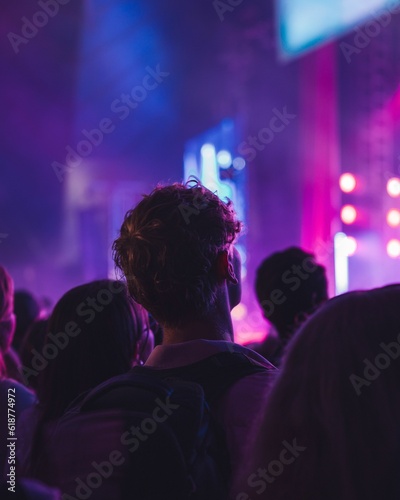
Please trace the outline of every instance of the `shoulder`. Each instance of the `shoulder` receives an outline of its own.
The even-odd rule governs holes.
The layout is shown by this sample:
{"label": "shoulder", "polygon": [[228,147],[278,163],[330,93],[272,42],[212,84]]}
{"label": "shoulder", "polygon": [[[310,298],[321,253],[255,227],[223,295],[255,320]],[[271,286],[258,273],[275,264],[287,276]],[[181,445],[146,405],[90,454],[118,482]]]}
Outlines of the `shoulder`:
{"label": "shoulder", "polygon": [[234,351],[245,355],[250,362],[263,368],[262,370],[245,376],[239,379],[229,388],[221,399],[219,406],[219,410],[223,420],[228,420],[234,425],[244,426],[251,425],[255,415],[258,415],[263,409],[272,386],[278,374],[278,369],[259,354],[245,347],[241,346],[235,344]]}

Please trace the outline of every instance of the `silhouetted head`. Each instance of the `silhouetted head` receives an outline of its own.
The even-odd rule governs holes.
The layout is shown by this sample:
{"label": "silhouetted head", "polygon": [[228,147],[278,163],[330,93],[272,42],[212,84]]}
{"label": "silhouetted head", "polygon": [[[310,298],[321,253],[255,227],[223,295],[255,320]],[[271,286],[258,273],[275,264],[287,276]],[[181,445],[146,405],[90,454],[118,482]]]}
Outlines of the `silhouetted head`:
{"label": "silhouetted head", "polygon": [[4,267],[0,266],[0,350],[4,353],[8,350],[12,342],[15,329],[14,300],[14,285],[11,277]]}
{"label": "silhouetted head", "polygon": [[[398,479],[398,459],[400,451],[400,394],[398,388],[400,377],[400,286],[391,286],[369,291],[348,293],[330,300],[315,313],[294,336],[283,362],[280,373],[269,399],[261,430],[256,439],[253,462],[248,471],[249,475],[261,465],[266,466],[281,455],[285,442],[292,444],[294,439],[301,450],[296,452],[290,465],[283,465],[282,477],[265,487],[262,499],[295,498],[300,500],[369,500],[380,498],[391,500],[400,499],[400,483]],[[285,452],[285,460],[291,460],[292,454]]]}
{"label": "silhouetted head", "polygon": [[113,245],[115,263],[125,274],[132,297],[146,308],[162,326],[174,327],[201,318],[216,306],[221,277],[226,274],[226,280],[238,284],[234,274],[232,261],[233,257],[232,245],[242,226],[236,218],[231,202],[224,203],[217,196],[197,182],[191,182],[186,184],[175,184],[163,187],[158,187],[132,210],[127,213],[121,228],[120,235]]}
{"label": "silhouetted head", "polygon": [[24,290],[16,290],[14,296],[14,310],[16,317],[16,328],[12,346],[18,351],[19,351],[22,341],[28,329],[34,321],[39,318],[41,310],[40,305],[31,292]]}
{"label": "silhouetted head", "polygon": [[285,250],[275,253],[266,258],[257,269],[255,288],[258,300],[263,310],[264,317],[274,325],[282,339],[287,340],[307,317],[315,311],[328,298],[326,273],[324,267],[316,263],[314,256],[297,247],[291,247]]}
{"label": "silhouetted head", "polygon": [[[40,319],[33,322],[28,329],[21,343],[20,350],[20,359],[22,367],[32,367],[33,359],[37,356],[35,352],[42,352],[45,342],[48,325],[48,319]],[[34,376],[26,377],[25,384],[36,390],[38,382],[38,377]]]}
{"label": "silhouetted head", "polygon": [[142,352],[147,336],[145,332],[147,315],[143,309],[130,298],[125,284],[119,281],[107,280],[99,280],[71,289],[58,301],[49,320],[45,344],[36,361],[32,360],[32,370],[40,372],[37,392],[39,400],[48,416],[56,416],[61,414],[72,400],[80,394],[113,376],[127,372],[132,366],[135,360]]}

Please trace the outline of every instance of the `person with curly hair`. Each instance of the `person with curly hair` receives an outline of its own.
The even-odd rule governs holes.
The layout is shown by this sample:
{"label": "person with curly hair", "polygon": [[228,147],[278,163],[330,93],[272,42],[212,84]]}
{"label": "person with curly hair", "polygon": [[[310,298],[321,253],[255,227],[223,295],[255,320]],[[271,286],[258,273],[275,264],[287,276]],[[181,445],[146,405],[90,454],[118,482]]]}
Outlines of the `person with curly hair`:
{"label": "person with curly hair", "polygon": [[240,302],[240,257],[233,244],[241,230],[241,224],[237,219],[231,201],[224,202],[215,194],[196,181],[190,181],[185,184],[176,183],[171,185],[157,187],[126,214],[119,235],[113,246],[115,263],[126,277],[129,290],[134,300],[141,304],[163,326],[164,336],[162,345],[157,346],[148,358],[146,365],[156,369],[165,369],[190,366],[221,352],[240,353],[252,363],[264,368],[262,372],[246,376],[233,383],[224,393],[213,410],[224,431],[233,474],[240,468],[248,436],[264,403],[276,370],[271,364],[258,354],[235,343],[230,310]]}

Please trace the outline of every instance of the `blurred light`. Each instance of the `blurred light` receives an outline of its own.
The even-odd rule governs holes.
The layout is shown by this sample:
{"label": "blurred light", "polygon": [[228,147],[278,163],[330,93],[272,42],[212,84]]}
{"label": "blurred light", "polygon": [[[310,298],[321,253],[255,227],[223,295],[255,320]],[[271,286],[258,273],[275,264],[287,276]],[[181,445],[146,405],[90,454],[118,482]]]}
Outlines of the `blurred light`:
{"label": "blurred light", "polygon": [[218,197],[222,200],[223,200],[227,199],[225,198],[232,199],[233,195],[233,191],[231,187],[228,183],[224,182],[221,181],[217,187],[216,188],[217,193]]}
{"label": "blurred light", "polygon": [[184,156],[184,176],[187,181],[191,175],[192,176],[198,177],[199,175],[199,171],[195,154],[191,153],[189,153]]}
{"label": "blurred light", "polygon": [[346,240],[343,241],[343,242],[346,253],[348,257],[351,256],[352,256],[356,253],[357,249],[357,241],[354,237],[348,236],[347,235]]}
{"label": "blurred light", "polygon": [[235,247],[239,254],[241,259],[242,264],[245,264],[246,262],[247,257],[246,254],[244,247],[240,244],[236,244]]}
{"label": "blurred light", "polygon": [[340,232],[335,234],[334,239],[334,261],[335,283],[335,290],[337,295],[344,293],[348,290],[348,284],[349,280],[348,271],[348,238],[345,233]]}
{"label": "blurred light", "polygon": [[201,147],[201,155],[204,157],[211,157],[215,155],[215,150],[214,145],[207,143]]}
{"label": "blurred light", "polygon": [[393,239],[389,241],[387,245],[387,254],[392,258],[398,258],[400,255],[400,241],[397,239]]}
{"label": "blurred light", "polygon": [[243,304],[239,303],[237,306],[232,309],[231,314],[232,318],[235,320],[240,320],[244,318],[246,316],[247,312],[247,307]]}
{"label": "blurred light", "polygon": [[339,184],[342,191],[346,193],[351,193],[355,189],[357,182],[356,184],[356,179],[354,175],[349,173],[345,173],[340,176],[339,180]]}
{"label": "blurred light", "polygon": [[223,150],[222,150],[218,152],[217,157],[217,161],[219,165],[223,168],[228,168],[232,163],[232,157],[229,151]]}
{"label": "blurred light", "polygon": [[354,206],[350,205],[346,205],[342,207],[341,212],[341,220],[346,224],[350,224],[354,223],[357,217],[357,211]]}
{"label": "blurred light", "polygon": [[400,225],[400,211],[396,209],[391,209],[387,214],[387,224],[392,227],[396,227]]}
{"label": "blurred light", "polygon": [[206,143],[201,148],[201,181],[203,185],[213,192],[217,190],[219,186],[219,171],[217,167],[216,159],[215,148],[212,144]]}
{"label": "blurred light", "polygon": [[400,194],[400,179],[395,177],[390,179],[389,179],[387,183],[387,190],[388,194],[392,197],[398,197]]}
{"label": "blurred light", "polygon": [[242,170],[246,165],[246,163],[244,159],[240,157],[236,157],[233,161],[233,167],[237,170]]}

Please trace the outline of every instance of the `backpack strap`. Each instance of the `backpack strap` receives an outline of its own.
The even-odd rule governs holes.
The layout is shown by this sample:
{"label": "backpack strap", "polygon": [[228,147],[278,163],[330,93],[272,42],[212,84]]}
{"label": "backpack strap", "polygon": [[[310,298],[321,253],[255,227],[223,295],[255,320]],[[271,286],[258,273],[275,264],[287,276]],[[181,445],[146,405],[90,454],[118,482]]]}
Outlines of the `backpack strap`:
{"label": "backpack strap", "polygon": [[[128,373],[114,377],[102,383],[90,391],[80,400],[76,401],[77,404],[73,411],[86,411],[99,408],[103,409],[110,408],[114,408],[135,409],[135,398],[140,394],[141,400],[149,403],[154,403],[154,399],[158,397],[163,400],[172,396],[174,392],[175,388],[166,381],[159,377],[149,377],[147,372],[136,373],[136,370],[132,369]],[[98,408],[97,401],[102,401]]]}
{"label": "backpack strap", "polygon": [[181,383],[195,383],[200,385],[204,391],[205,399],[209,405],[213,405],[234,383],[244,377],[258,373],[265,373],[271,369],[254,362],[243,353],[223,351],[215,354],[197,362],[189,365],[168,369],[160,369],[144,366],[136,366],[126,374],[117,376],[102,383],[80,399],[74,402],[75,411],[86,411],[96,405],[95,401],[102,400],[106,407],[130,407],[129,392],[143,389],[144,394],[148,393],[152,398],[154,394],[162,399],[172,395],[174,388],[169,382],[177,381]]}

